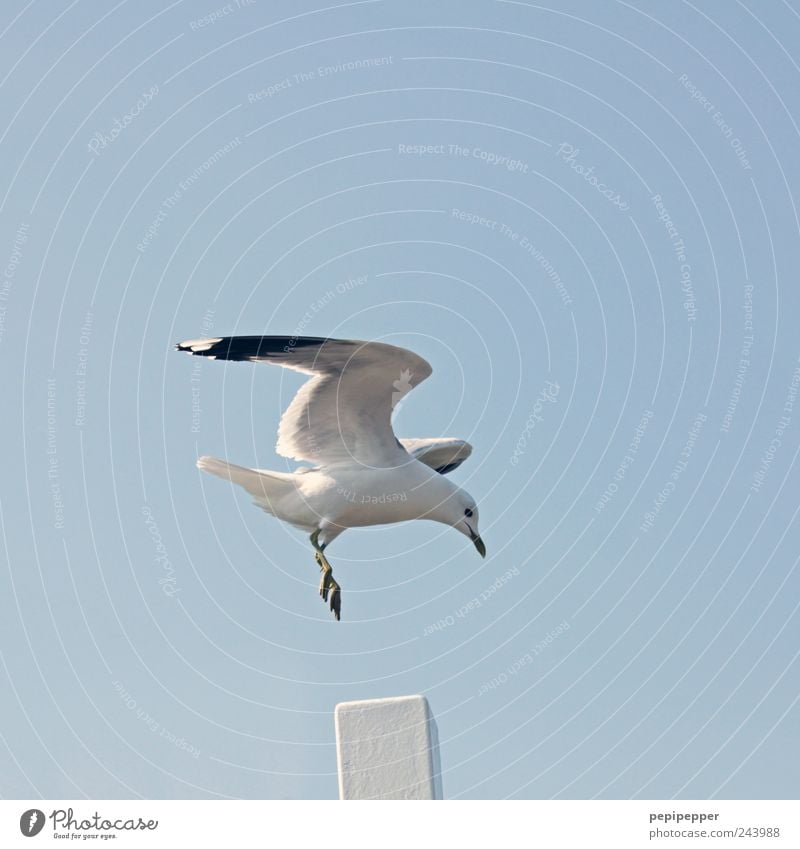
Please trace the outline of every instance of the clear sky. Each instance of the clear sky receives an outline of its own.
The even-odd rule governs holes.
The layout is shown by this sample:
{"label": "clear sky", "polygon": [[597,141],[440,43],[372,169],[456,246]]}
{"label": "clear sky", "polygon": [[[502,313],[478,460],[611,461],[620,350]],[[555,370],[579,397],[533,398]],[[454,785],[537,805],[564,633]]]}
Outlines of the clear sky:
{"label": "clear sky", "polygon": [[[3,115],[0,199],[2,441],[0,613],[0,794],[5,797],[336,797],[333,708],[341,700],[424,693],[438,721],[446,798],[797,797],[800,784],[798,681],[800,350],[798,331],[800,8],[797,2],[430,2],[124,2],[23,3],[7,2],[0,60]],[[404,400],[395,422],[399,436],[462,436],[476,449],[452,478],[476,497],[489,556],[482,561],[464,536],[427,522],[348,532],[328,551],[343,594],[343,622],[335,623],[317,595],[318,571],[308,539],[253,507],[247,494],[194,468],[202,453],[261,468],[292,468],[274,452],[277,423],[302,378],[279,369],[193,360],[171,349],[179,339],[241,333],[380,339],[413,348],[434,366],[433,376]]]}

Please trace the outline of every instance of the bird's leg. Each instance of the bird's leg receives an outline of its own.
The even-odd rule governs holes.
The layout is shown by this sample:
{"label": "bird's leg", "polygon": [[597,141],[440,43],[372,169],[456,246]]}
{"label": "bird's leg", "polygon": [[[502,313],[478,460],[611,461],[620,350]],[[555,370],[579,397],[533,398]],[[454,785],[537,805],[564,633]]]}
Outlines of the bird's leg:
{"label": "bird's leg", "polygon": [[315,549],[315,558],[322,572],[320,587],[320,595],[326,603],[327,601],[337,621],[340,621],[341,607],[341,588],[332,575],[332,568],[324,553],[325,543],[319,544],[319,536],[322,529],[316,529],[310,538],[311,542]]}

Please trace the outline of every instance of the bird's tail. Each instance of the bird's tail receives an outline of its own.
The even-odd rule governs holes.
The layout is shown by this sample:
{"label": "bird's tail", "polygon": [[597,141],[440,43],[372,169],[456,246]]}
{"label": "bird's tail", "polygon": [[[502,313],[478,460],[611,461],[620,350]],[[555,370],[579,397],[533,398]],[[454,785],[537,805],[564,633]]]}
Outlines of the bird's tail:
{"label": "bird's tail", "polygon": [[245,468],[211,456],[202,456],[197,461],[197,467],[204,471],[237,484],[241,486],[256,499],[256,503],[268,512],[273,513],[273,505],[283,497],[296,488],[293,474]]}

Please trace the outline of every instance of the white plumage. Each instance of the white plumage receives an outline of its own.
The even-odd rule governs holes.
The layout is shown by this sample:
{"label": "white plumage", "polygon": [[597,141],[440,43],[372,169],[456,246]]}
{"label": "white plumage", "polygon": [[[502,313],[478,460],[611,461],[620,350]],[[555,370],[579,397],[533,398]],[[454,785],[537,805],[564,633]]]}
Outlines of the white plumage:
{"label": "white plumage", "polygon": [[450,438],[397,440],[391,424],[392,411],[401,398],[432,373],[431,366],[414,352],[384,343],[302,337],[246,336],[191,340],[176,345],[179,350],[213,359],[272,363],[310,375],[280,419],[276,451],[283,456],[315,464],[290,473],[244,468],[213,457],[201,457],[196,464],[203,470],[236,483],[250,493],[260,507],[280,519],[310,533],[323,576],[319,591],[339,619],[342,593],[322,550],[347,528],[424,518],[449,524],[469,537],[483,556],[486,551],[477,530],[478,512],[472,497],[442,476],[461,464],[473,450],[466,441]]}

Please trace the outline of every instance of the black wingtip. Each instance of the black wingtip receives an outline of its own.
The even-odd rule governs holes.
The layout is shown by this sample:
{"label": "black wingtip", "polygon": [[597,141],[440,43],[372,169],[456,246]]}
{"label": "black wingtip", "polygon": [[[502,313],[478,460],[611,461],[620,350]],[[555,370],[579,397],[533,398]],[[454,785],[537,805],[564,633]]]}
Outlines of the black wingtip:
{"label": "black wingtip", "polygon": [[269,336],[235,336],[190,340],[176,344],[176,350],[220,360],[230,360],[237,361],[275,358],[279,359],[288,357],[296,350],[308,347],[319,347],[329,341],[342,341],[319,337]]}

